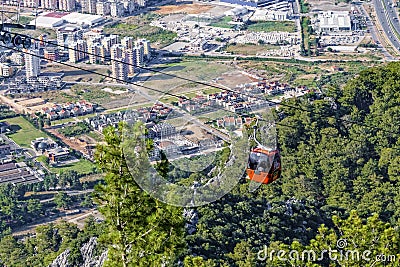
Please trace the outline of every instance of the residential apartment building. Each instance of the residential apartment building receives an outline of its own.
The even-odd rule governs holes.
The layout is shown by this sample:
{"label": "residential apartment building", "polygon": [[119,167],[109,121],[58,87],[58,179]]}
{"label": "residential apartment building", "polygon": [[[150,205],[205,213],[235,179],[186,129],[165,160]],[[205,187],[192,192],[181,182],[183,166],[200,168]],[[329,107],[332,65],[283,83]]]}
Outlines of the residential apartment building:
{"label": "residential apartment building", "polygon": [[70,62],[75,63],[87,58],[87,46],[86,41],[82,40],[79,40],[75,42],[70,42],[68,46],[69,60]]}
{"label": "residential apartment building", "polygon": [[111,3],[109,2],[104,1],[100,1],[96,3],[96,9],[97,15],[104,16],[110,15],[111,13]]}
{"label": "residential apartment building", "polygon": [[111,2],[110,7],[111,10],[110,11],[111,16],[116,17],[121,17],[123,16],[125,11],[124,12],[124,7],[123,3],[113,1],[115,2]]}
{"label": "residential apartment building", "polygon": [[[25,55],[25,64],[26,76],[27,78],[34,77],[38,77],[40,74],[40,65],[39,50],[34,49],[32,50],[26,50],[27,52]],[[39,56],[34,56],[37,55]]]}

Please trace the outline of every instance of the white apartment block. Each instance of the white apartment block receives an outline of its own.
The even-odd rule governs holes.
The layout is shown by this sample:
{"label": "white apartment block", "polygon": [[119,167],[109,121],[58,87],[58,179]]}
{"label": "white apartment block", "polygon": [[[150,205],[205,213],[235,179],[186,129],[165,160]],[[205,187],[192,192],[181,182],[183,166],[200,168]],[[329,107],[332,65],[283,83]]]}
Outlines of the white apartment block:
{"label": "white apartment block", "polygon": [[143,46],[143,55],[146,59],[150,59],[151,51],[150,42],[148,40],[144,39],[140,39],[136,41],[136,46]]}
{"label": "white apartment block", "polygon": [[[25,54],[25,64],[26,76],[27,78],[34,77],[38,77],[40,74],[40,58],[33,55],[39,55],[39,50],[33,49],[35,50],[29,50],[30,51]],[[27,51],[29,51],[28,50],[24,50]]]}
{"label": "white apartment block", "polygon": [[130,14],[134,12],[135,8],[135,3],[133,1],[129,0],[125,0],[121,3],[123,3],[123,6],[126,13]]}
{"label": "white apartment block", "polygon": [[111,2],[110,6],[111,10],[111,16],[116,17],[122,17],[124,14],[124,7],[123,3],[119,2]]}
{"label": "white apartment block", "polygon": [[104,16],[110,15],[111,13],[111,6],[110,2],[109,2],[100,1],[96,3],[96,9],[97,15]]}
{"label": "white apartment block", "polygon": [[104,60],[105,55],[104,48],[100,43],[94,43],[90,45],[88,45],[89,58],[89,62],[93,64],[105,63],[104,62],[105,58]]}
{"label": "white apartment block", "polygon": [[67,48],[70,42],[72,42],[76,40],[82,39],[83,35],[83,31],[75,27],[65,27],[58,30],[57,31],[57,43],[61,50],[67,50]]}
{"label": "white apartment block", "polygon": [[95,0],[81,0],[82,10],[83,13],[96,14],[96,6],[97,1]]}
{"label": "white apartment block", "polygon": [[111,47],[110,52],[111,59],[122,58],[123,56],[124,51],[124,47],[120,44],[115,44]]}
{"label": "white apartment block", "polygon": [[59,0],[58,5],[58,9],[64,11],[74,11],[76,8],[76,1],[74,0]]}
{"label": "white apartment block", "polygon": [[19,52],[14,52],[11,56],[10,58],[12,62],[18,65],[23,65],[24,63],[24,54]]}
{"label": "white apartment block", "polygon": [[69,61],[73,63],[79,62],[87,57],[87,46],[86,41],[80,40],[79,40],[75,42],[70,42],[68,46],[70,48],[68,49],[69,55]]}
{"label": "white apartment block", "polygon": [[105,52],[107,56],[110,56],[110,51],[112,46],[116,44],[118,44],[119,40],[119,36],[117,35],[111,35],[106,37],[105,37],[101,40],[101,44],[104,46]]}
{"label": "white apartment block", "polygon": [[9,64],[5,63],[0,63],[0,72],[3,77],[9,77],[13,75],[13,69]]}
{"label": "white apartment block", "polygon": [[147,4],[147,0],[136,0],[135,3],[140,7],[145,7]]}
{"label": "white apartment block", "polygon": [[129,76],[133,76],[135,73],[135,66],[137,66],[137,62],[136,61],[137,59],[136,50],[132,49],[126,49],[125,54],[126,61],[128,66],[128,74]]}
{"label": "white apartment block", "polygon": [[125,58],[121,57],[116,57],[112,62],[112,77],[116,80],[122,82],[122,81],[126,81],[128,77],[128,65],[124,62],[126,62]]}
{"label": "white apartment block", "polygon": [[33,8],[39,7],[39,0],[25,0],[23,1],[24,7],[28,7]]}
{"label": "white apartment block", "polygon": [[143,45],[139,45],[134,47],[134,51],[136,51],[136,66],[143,66],[144,60],[144,49]]}
{"label": "white apartment block", "polygon": [[127,49],[133,49],[134,45],[135,47],[135,42],[133,37],[125,37],[121,40],[121,44]]}
{"label": "white apartment block", "polygon": [[41,0],[41,7],[47,9],[58,9],[58,5],[57,0]]}

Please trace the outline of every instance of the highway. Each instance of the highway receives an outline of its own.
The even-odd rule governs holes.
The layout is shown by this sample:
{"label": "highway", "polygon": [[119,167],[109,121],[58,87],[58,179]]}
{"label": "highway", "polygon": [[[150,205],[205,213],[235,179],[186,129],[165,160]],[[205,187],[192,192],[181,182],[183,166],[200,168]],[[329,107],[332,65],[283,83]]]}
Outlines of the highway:
{"label": "highway", "polygon": [[363,3],[357,2],[359,3],[355,3],[358,10],[361,13],[365,16],[367,26],[370,31],[372,39],[374,40],[376,44],[378,44],[379,49],[381,49],[384,56],[389,60],[395,60],[395,59],[386,49],[381,43],[379,36],[378,30],[372,22],[370,17],[369,16],[368,12],[367,12],[362,4]]}
{"label": "highway", "polygon": [[393,45],[396,50],[400,52],[400,41],[398,37],[400,34],[400,29],[399,18],[396,10],[397,8],[393,6],[394,2],[391,0],[373,0],[373,4],[376,12],[377,18],[381,25],[383,31]]}

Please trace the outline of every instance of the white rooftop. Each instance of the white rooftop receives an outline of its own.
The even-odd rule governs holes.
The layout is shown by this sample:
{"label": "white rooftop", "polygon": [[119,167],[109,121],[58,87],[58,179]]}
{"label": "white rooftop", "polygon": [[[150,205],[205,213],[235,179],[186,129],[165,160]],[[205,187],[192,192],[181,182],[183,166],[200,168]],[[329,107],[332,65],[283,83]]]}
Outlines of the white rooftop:
{"label": "white rooftop", "polygon": [[36,21],[36,25],[37,27],[46,28],[51,28],[56,27],[61,25],[65,22],[63,18],[59,18],[49,17],[38,16],[36,19],[30,22],[31,25],[35,25],[35,21]]}
{"label": "white rooftop", "polygon": [[331,28],[335,27],[344,28],[351,28],[351,21],[350,17],[349,12],[345,11],[329,11],[325,12],[321,12],[318,16],[319,21],[319,27],[322,28]]}
{"label": "white rooftop", "polygon": [[74,12],[62,17],[62,19],[63,19],[70,23],[77,24],[81,24],[92,25],[96,23],[100,22],[105,19],[101,16],[97,15],[85,14]]}

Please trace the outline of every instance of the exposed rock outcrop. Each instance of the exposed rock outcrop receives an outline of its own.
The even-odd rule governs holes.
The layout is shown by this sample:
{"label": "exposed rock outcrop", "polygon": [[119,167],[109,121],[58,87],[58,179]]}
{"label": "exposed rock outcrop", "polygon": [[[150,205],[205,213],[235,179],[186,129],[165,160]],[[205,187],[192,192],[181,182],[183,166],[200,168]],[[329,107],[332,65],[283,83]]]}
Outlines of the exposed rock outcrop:
{"label": "exposed rock outcrop", "polygon": [[[94,251],[97,245],[97,239],[96,237],[92,237],[89,241],[82,246],[80,250],[83,260],[83,264],[78,267],[103,267],[104,262],[107,258],[107,251],[105,251],[99,256],[94,256]],[[68,263],[68,256],[70,255],[70,251],[67,249],[58,256],[49,266],[50,267],[76,267],[78,266],[72,266],[72,265]]]}

